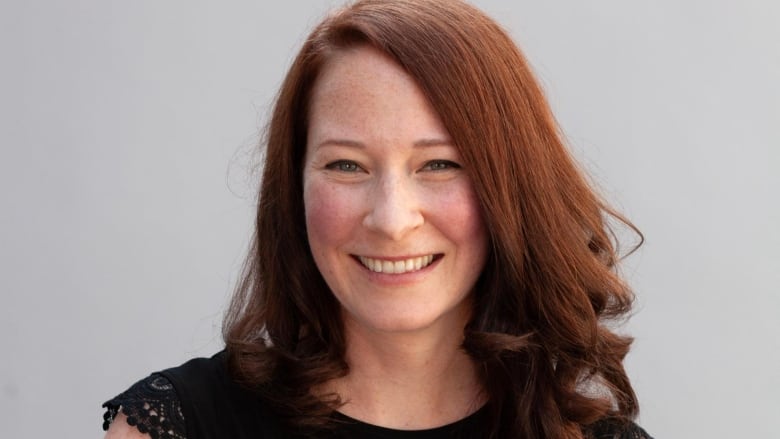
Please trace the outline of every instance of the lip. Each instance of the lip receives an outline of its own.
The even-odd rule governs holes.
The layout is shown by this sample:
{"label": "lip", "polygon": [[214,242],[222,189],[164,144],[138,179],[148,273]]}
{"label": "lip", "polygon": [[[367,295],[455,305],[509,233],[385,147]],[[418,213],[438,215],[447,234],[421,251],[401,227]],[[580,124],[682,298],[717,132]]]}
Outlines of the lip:
{"label": "lip", "polygon": [[[385,284],[393,284],[414,282],[435,268],[444,256],[442,253],[428,253],[415,256],[386,256],[376,257],[378,256],[351,255],[356,264],[366,273],[371,280],[377,282]],[[368,258],[381,261],[394,262],[402,261],[419,258],[424,258],[427,256],[432,256],[432,261],[420,269],[399,273],[391,273],[374,271],[366,266],[360,259],[363,258]]]}
{"label": "lip", "polygon": [[420,254],[397,256],[387,256],[367,255],[363,254],[359,255],[355,254],[350,255],[354,258],[358,258],[362,257],[379,260],[386,261],[391,261],[393,262],[402,260],[411,259],[433,255],[435,260],[438,256],[439,257],[443,255],[439,253],[418,253]]}

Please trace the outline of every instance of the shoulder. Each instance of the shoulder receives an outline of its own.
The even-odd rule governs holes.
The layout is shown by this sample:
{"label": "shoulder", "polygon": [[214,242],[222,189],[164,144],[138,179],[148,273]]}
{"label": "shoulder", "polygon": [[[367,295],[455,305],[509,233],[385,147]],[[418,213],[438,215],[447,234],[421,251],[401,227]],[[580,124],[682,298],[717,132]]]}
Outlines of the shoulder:
{"label": "shoulder", "polygon": [[[275,431],[275,423],[259,397],[233,380],[228,370],[225,352],[221,352],[210,358],[195,358],[177,367],[163,370],[137,382],[127,390],[105,403],[104,429],[108,429],[111,424],[125,415],[126,424],[154,438],[178,439],[183,438],[193,439],[217,437],[267,437],[264,431]],[[113,439],[133,436],[107,436]]]}
{"label": "shoulder", "polygon": [[228,372],[226,362],[226,353],[222,351],[209,358],[194,358],[179,366],[163,370],[152,375],[161,377],[170,383],[179,399],[184,402],[200,401],[207,398],[212,399],[226,391],[232,381]]}
{"label": "shoulder", "polygon": [[127,416],[122,413],[119,413],[110,425],[104,439],[149,439],[150,435],[147,433],[142,433],[137,427],[132,426],[128,423]]}
{"label": "shoulder", "polygon": [[634,422],[627,420],[612,418],[607,418],[599,421],[592,425],[588,430],[590,438],[595,439],[653,439],[648,433]]}
{"label": "shoulder", "polygon": [[105,409],[103,429],[108,431],[107,438],[123,438],[146,437],[173,439],[174,438],[185,438],[185,420],[178,395],[169,380],[160,374],[155,373],[137,382],[123,392],[103,404]]}

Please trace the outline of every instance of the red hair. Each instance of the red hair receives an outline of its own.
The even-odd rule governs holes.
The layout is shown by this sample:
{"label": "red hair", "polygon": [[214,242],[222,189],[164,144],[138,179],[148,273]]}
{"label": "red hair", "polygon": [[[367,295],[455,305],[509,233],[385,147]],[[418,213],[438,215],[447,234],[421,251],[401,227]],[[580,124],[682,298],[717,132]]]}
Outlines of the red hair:
{"label": "red hair", "polygon": [[489,259],[475,289],[473,318],[465,330],[464,348],[478,365],[489,400],[486,437],[573,438],[587,436],[588,426],[603,418],[633,419],[638,411],[637,400],[622,364],[632,340],[611,331],[605,322],[629,313],[633,297],[629,288],[615,273],[616,243],[605,220],[610,215],[637,231],[631,224],[608,208],[592,189],[569,154],[542,91],[522,53],[502,29],[480,11],[458,0],[364,0],[353,4],[326,18],[310,35],[292,65],[281,88],[267,134],[266,158],[257,214],[256,232],[242,279],[224,323],[225,340],[233,369],[239,378],[260,391],[286,421],[299,427],[322,425],[328,414],[340,404],[337,394],[324,400],[310,393],[311,388],[348,372],[339,306],[315,266],[306,241],[302,193],[302,174],[310,93],[322,67],[336,51],[367,44],[387,54],[413,77],[438,113],[460,153],[481,205],[490,239]]}

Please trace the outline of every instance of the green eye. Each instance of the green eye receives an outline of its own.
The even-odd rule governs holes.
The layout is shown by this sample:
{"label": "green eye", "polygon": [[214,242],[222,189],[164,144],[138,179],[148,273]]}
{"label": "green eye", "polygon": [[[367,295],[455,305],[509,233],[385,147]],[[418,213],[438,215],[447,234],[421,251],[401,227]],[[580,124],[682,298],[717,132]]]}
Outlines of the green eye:
{"label": "green eye", "polygon": [[351,161],[345,160],[340,160],[328,164],[326,167],[328,169],[334,170],[342,172],[346,172],[350,173],[360,171],[360,166],[356,163]]}
{"label": "green eye", "polygon": [[461,166],[454,162],[447,160],[434,160],[425,164],[423,170],[437,171],[441,171],[449,169],[457,169]]}

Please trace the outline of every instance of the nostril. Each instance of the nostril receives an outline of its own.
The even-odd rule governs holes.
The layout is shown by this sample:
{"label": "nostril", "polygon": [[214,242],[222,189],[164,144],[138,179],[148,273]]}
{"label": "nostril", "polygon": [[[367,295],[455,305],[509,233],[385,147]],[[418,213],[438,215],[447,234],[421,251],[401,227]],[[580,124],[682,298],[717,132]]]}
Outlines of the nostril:
{"label": "nostril", "polygon": [[392,187],[388,185],[383,185],[384,190],[379,191],[373,198],[371,207],[364,218],[363,224],[366,228],[394,239],[401,239],[409,232],[423,224],[424,218],[419,208],[416,196],[403,188],[404,184],[397,184]]}

